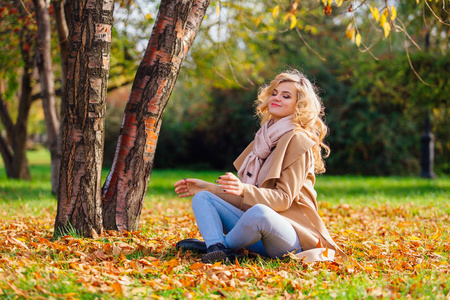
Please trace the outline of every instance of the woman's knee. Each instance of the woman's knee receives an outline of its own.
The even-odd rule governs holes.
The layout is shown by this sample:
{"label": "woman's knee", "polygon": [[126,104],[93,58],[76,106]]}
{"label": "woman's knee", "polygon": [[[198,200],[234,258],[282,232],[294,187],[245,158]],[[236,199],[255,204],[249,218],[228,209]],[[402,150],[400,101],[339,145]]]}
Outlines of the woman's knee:
{"label": "woman's knee", "polygon": [[246,214],[249,214],[250,218],[254,220],[259,221],[270,220],[274,213],[276,213],[274,210],[267,206],[263,204],[257,204],[247,210]]}
{"label": "woman's knee", "polygon": [[204,205],[205,201],[209,201],[209,200],[213,194],[207,191],[201,191],[199,192],[193,196],[192,203],[192,207],[200,206]]}

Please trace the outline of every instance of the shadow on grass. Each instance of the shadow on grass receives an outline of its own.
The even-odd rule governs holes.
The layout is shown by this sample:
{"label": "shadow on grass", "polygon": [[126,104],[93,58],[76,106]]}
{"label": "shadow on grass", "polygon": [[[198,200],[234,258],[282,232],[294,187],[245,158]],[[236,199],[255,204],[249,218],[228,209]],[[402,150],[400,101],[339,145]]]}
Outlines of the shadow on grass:
{"label": "shadow on grass", "polygon": [[21,200],[22,201],[40,201],[44,199],[48,200],[57,198],[51,193],[51,178],[49,166],[41,165],[30,166],[31,180],[27,181],[28,180],[11,179],[6,177],[6,172],[4,168],[0,168],[0,201],[5,201],[5,202]]}
{"label": "shadow on grass", "polygon": [[35,188],[29,189],[31,188],[7,187],[0,187],[0,201],[5,201],[5,202],[18,200],[25,201],[40,201],[44,199],[48,200],[49,199],[56,199],[56,196],[52,195],[50,188]]}

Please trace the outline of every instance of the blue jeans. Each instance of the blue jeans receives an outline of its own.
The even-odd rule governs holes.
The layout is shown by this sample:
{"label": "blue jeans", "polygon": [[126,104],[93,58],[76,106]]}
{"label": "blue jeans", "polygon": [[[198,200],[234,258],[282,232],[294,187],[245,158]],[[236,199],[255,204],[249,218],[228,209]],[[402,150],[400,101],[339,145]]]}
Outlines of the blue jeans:
{"label": "blue jeans", "polygon": [[215,195],[207,191],[203,191],[198,193],[193,197],[192,206],[198,227],[203,238],[208,246],[218,243],[220,243],[231,249],[238,250],[236,249],[246,248],[261,255],[273,258],[280,258],[288,252],[295,251],[300,252],[301,248],[298,236],[295,230],[290,223],[275,211],[263,204],[257,204],[244,212]]}

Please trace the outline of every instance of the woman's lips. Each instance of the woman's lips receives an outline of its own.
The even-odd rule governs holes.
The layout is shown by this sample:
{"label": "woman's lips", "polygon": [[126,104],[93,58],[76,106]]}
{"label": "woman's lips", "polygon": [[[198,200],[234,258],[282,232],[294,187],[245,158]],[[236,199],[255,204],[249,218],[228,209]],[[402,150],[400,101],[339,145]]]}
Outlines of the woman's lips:
{"label": "woman's lips", "polygon": [[281,106],[275,103],[271,103],[271,106],[276,107],[281,107]]}

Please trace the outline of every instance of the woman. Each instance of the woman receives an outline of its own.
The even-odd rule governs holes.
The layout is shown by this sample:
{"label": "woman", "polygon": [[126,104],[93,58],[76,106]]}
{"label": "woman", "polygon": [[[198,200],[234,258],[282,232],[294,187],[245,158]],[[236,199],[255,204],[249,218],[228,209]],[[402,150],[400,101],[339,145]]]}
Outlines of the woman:
{"label": "woman", "polygon": [[192,205],[197,224],[205,242],[191,239],[180,241],[176,247],[206,252],[202,259],[204,263],[238,259],[237,249],[246,248],[262,255],[274,258],[280,258],[290,252],[309,261],[332,260],[336,250],[345,259],[345,255],[334,242],[317,212],[316,191],[314,190],[315,174],[325,172],[322,150],[329,154],[329,147],[322,142],[328,130],[323,121],[323,106],[310,81],[300,72],[294,70],[279,74],[269,85],[261,89],[257,101],[257,113],[261,120],[261,127],[255,136],[254,140],[234,162],[239,177],[229,172],[219,177],[215,184],[196,179],[185,179],[175,183],[175,192],[181,197],[193,196]]}

